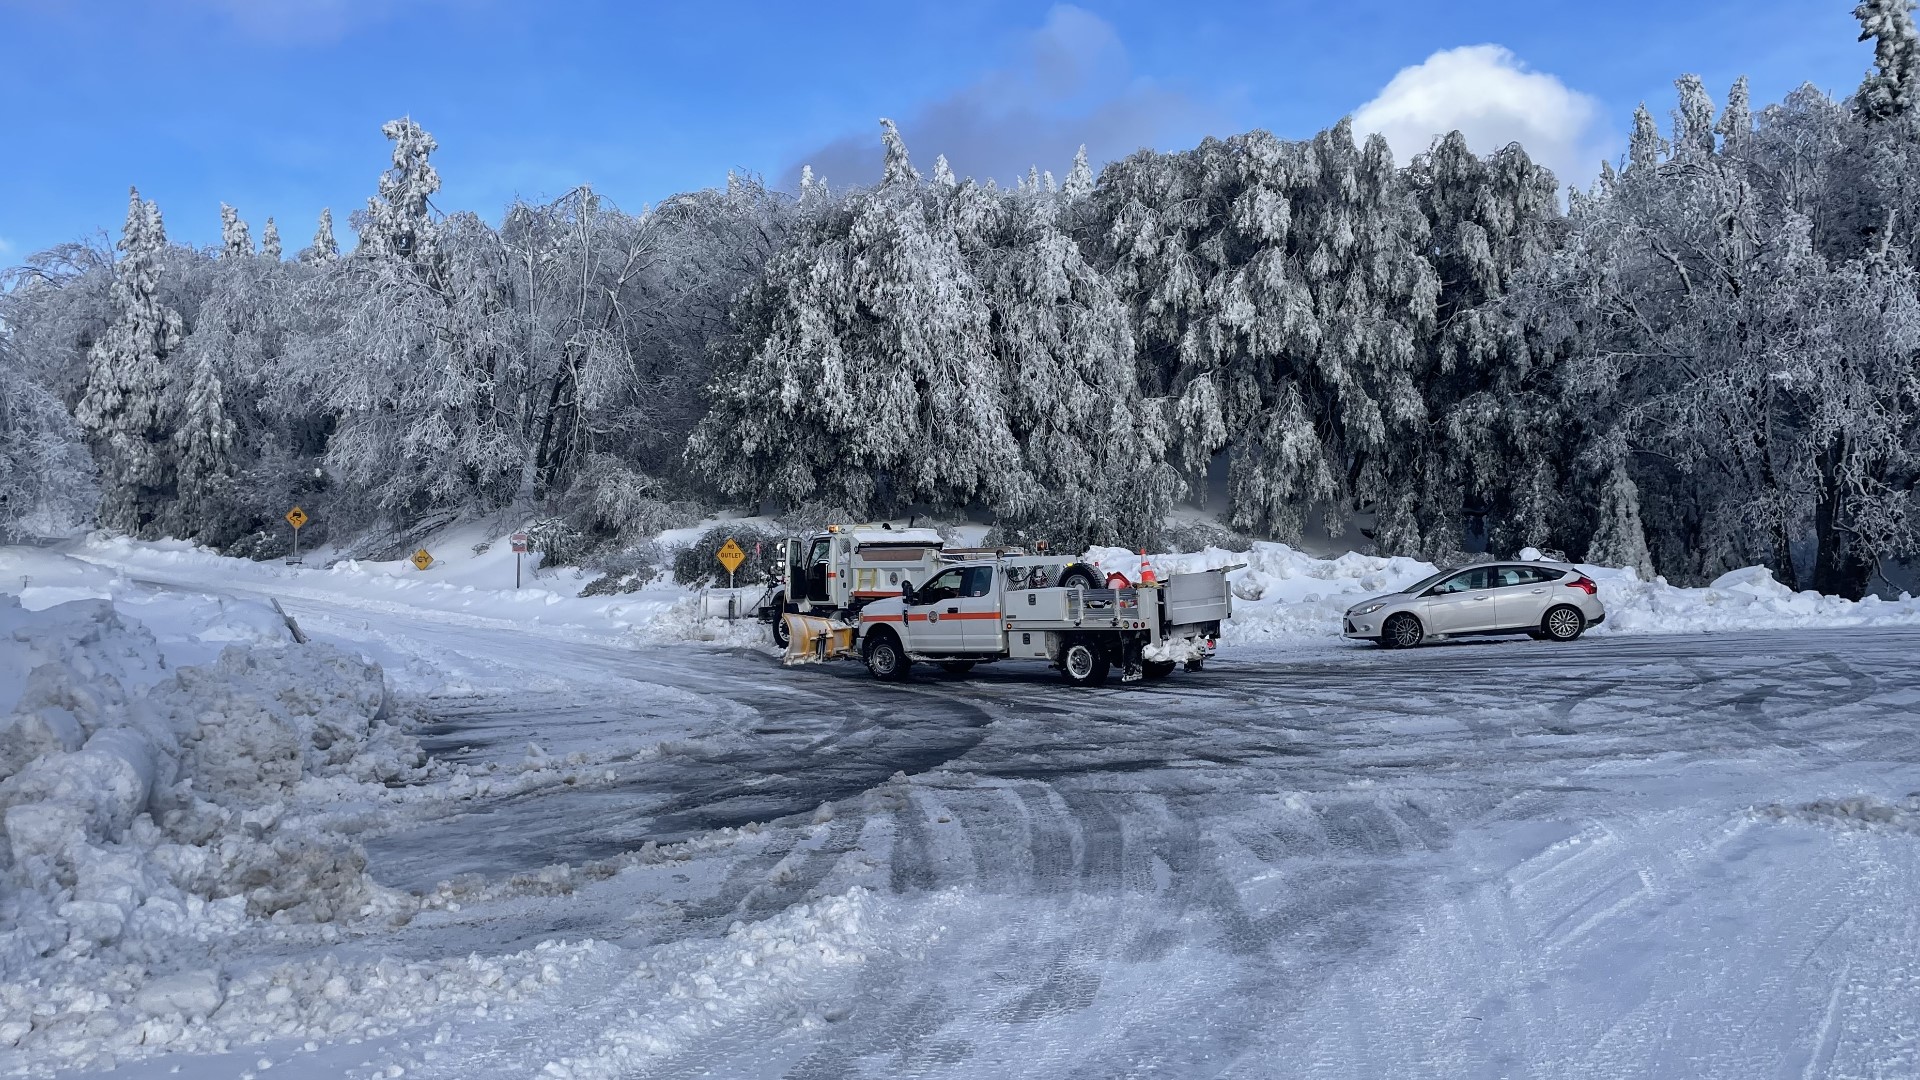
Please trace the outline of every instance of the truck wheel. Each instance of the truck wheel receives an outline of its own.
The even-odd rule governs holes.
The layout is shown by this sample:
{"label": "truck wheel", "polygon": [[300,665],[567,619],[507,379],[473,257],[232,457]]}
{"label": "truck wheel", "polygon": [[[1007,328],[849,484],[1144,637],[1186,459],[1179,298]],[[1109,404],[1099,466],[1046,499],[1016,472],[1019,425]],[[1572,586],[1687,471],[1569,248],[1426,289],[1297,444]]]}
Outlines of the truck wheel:
{"label": "truck wheel", "polygon": [[965,677],[975,666],[975,661],[946,661],[941,664],[942,669],[948,674],[957,677]]}
{"label": "truck wheel", "polygon": [[1142,670],[1145,678],[1152,680],[1164,679],[1171,675],[1176,665],[1174,661],[1143,661]]}
{"label": "truck wheel", "polygon": [[1096,570],[1083,563],[1074,563],[1066,567],[1062,572],[1057,587],[1066,588],[1078,587],[1088,589],[1100,588],[1100,579]]}
{"label": "truck wheel", "polygon": [[911,661],[906,655],[894,633],[890,629],[882,628],[875,631],[864,647],[863,656],[871,674],[884,681],[905,681],[909,676]]}
{"label": "truck wheel", "polygon": [[1184,666],[1184,670],[1188,672],[1200,672],[1204,670],[1204,659],[1193,659],[1185,662]]}
{"label": "truck wheel", "polygon": [[1105,651],[1096,642],[1084,637],[1068,639],[1062,650],[1059,661],[1059,666],[1066,681],[1073,686],[1098,686],[1104,684],[1110,672],[1110,660]]}
{"label": "truck wheel", "polygon": [[772,636],[774,644],[783,651],[790,647],[790,636],[785,621],[785,593],[776,595],[771,606],[773,611]]}

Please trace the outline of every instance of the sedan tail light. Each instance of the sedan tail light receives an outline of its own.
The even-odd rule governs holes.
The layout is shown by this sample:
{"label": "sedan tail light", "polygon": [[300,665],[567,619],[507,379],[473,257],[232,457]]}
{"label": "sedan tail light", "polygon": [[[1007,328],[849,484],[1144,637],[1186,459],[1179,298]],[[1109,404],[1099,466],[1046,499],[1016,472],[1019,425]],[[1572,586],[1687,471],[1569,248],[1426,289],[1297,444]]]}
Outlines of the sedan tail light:
{"label": "sedan tail light", "polygon": [[1567,587],[1581,590],[1590,595],[1597,595],[1597,583],[1585,575],[1581,575],[1576,579],[1566,583]]}

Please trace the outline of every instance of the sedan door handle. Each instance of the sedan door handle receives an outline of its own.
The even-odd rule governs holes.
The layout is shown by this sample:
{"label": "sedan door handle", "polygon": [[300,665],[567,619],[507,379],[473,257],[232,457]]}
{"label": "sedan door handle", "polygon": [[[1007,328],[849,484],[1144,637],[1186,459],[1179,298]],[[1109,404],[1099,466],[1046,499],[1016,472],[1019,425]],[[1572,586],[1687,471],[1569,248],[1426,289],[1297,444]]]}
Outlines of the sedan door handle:
{"label": "sedan door handle", "polygon": [[1544,594],[1547,590],[1543,588],[1538,588],[1531,590],[1531,594]]}

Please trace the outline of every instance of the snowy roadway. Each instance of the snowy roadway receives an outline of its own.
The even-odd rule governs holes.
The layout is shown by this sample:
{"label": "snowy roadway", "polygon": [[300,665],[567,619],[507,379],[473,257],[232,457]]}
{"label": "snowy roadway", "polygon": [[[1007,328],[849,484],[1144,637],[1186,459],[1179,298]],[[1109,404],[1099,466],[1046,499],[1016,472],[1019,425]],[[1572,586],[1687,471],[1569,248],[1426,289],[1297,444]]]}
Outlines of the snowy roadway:
{"label": "snowy roadway", "polygon": [[[1914,1076],[1920,1065],[1920,632],[1882,629],[1445,644],[1404,654],[1345,647],[1234,656],[1160,684],[1074,691],[1038,666],[985,667],[963,681],[926,671],[905,687],[875,683],[853,664],[785,671],[759,651],[601,645],[469,619],[310,600],[288,605],[317,634],[473,673],[484,692],[437,700],[421,740],[438,755],[475,764],[577,754],[570,780],[518,793],[444,801],[366,844],[375,879],[439,898],[406,926],[348,937],[342,959],[495,957],[559,940],[529,991],[492,1007],[419,1005],[382,1038],[267,1055],[289,1075],[524,1076],[1491,1076]],[[190,1061],[194,1075],[239,1075],[256,1053]],[[180,1057],[126,1066],[117,1075],[163,1075]]]}

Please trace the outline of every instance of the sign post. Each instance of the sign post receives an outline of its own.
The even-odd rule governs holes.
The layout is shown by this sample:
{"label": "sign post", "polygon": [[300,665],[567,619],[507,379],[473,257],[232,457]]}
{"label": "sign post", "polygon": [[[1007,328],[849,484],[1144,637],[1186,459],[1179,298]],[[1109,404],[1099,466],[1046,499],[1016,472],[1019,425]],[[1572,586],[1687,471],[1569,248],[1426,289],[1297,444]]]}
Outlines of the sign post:
{"label": "sign post", "polygon": [[433,557],[423,548],[418,550],[412,555],[410,560],[417,570],[424,571],[433,563]]}
{"label": "sign post", "polygon": [[515,532],[511,537],[512,550],[515,554],[515,589],[518,590],[521,586],[521,564],[523,554],[528,551],[529,537],[526,532]]}
{"label": "sign post", "polygon": [[[717,559],[729,574],[729,589],[733,590],[736,571],[745,559],[745,552],[731,536],[721,547],[717,553]],[[730,595],[728,608],[730,620],[735,617],[737,598]]]}
{"label": "sign post", "polygon": [[298,562],[300,558],[299,549],[299,531],[309,518],[301,507],[295,506],[285,515],[285,519],[293,529],[293,545],[292,562]]}

